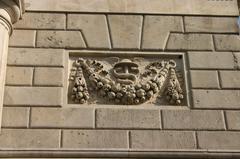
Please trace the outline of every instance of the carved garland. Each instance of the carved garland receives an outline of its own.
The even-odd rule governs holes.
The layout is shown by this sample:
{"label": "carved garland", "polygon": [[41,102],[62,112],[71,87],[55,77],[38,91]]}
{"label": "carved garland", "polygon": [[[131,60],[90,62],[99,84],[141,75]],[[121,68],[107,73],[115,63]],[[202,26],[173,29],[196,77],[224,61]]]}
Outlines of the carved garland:
{"label": "carved garland", "polygon": [[135,105],[141,104],[149,100],[155,96],[160,96],[160,92],[164,90],[164,94],[171,105],[172,104],[181,104],[184,97],[182,88],[176,74],[176,62],[173,60],[157,62],[153,62],[146,66],[145,71],[141,76],[149,80],[142,80],[136,83],[136,78],[135,74],[139,74],[138,65],[134,63],[127,59],[125,59],[120,62],[115,64],[112,73],[116,80],[106,77],[110,72],[106,71],[101,63],[95,60],[86,60],[79,58],[74,62],[70,77],[74,84],[72,89],[71,98],[74,102],[82,104],[86,103],[89,98],[89,94],[88,87],[85,80],[85,76],[88,79],[91,86],[99,95],[106,98],[116,104]]}

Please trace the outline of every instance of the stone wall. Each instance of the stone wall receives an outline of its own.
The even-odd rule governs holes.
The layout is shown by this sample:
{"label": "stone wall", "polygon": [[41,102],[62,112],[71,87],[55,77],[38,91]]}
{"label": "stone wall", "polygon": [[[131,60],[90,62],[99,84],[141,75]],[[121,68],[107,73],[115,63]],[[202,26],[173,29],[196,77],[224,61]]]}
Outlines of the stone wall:
{"label": "stone wall", "polygon": [[[67,11],[37,11],[33,9],[28,9],[22,20],[15,24],[15,30],[10,40],[2,126],[0,138],[1,157],[38,157],[41,151],[41,157],[117,157],[137,157],[141,155],[146,157],[175,156],[206,157],[210,156],[219,157],[240,155],[240,65],[240,39],[238,34],[237,19],[236,13],[223,15],[218,14],[209,16],[205,15],[177,14],[171,13],[165,14],[139,13],[86,13]],[[69,75],[67,65],[69,50],[85,51],[84,50],[148,52],[156,53],[161,52],[169,53],[174,52],[184,53],[186,57],[186,67],[189,89],[189,106],[162,107],[158,106],[142,106],[86,105],[69,106],[65,101],[67,80]]]}

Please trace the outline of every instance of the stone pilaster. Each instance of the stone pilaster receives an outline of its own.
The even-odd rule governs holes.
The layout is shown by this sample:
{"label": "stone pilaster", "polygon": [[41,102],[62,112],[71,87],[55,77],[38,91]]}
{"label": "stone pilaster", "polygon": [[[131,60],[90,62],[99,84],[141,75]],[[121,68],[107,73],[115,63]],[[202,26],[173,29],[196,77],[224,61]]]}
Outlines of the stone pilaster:
{"label": "stone pilaster", "polygon": [[1,124],[1,117],[3,104],[4,90],[5,83],[6,71],[7,60],[8,50],[9,36],[12,34],[13,30],[12,24],[16,23],[21,17],[22,14],[24,10],[23,5],[23,0],[0,0],[0,126]]}

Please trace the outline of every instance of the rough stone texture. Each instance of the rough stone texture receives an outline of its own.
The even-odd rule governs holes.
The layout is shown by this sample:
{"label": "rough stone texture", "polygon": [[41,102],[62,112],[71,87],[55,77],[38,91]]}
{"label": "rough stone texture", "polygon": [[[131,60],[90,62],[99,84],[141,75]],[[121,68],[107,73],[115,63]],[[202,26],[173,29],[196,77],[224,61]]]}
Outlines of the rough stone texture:
{"label": "rough stone texture", "polygon": [[228,128],[228,129],[233,130],[240,130],[240,112],[238,111],[226,111],[226,120]]}
{"label": "rough stone texture", "polygon": [[192,70],[191,72],[190,70],[191,80],[192,88],[219,88],[218,72],[216,71],[208,71],[196,70]]}
{"label": "rough stone texture", "polygon": [[107,23],[106,17],[105,15],[101,15],[81,14],[69,14],[68,17],[68,29],[77,29],[81,30],[83,34],[86,39],[87,46],[91,48],[110,48],[111,46],[109,37],[109,33]]}
{"label": "rough stone texture", "polygon": [[65,58],[64,51],[59,49],[37,49],[19,48],[11,48],[9,49],[8,60],[8,64],[11,65],[18,65],[23,66],[21,65],[40,66],[64,66],[64,62]]}
{"label": "rough stone texture", "polygon": [[34,47],[35,45],[35,41],[36,31],[32,30],[14,30],[14,31],[10,39],[9,44],[10,46],[27,47]]}
{"label": "rough stone texture", "polygon": [[37,36],[37,47],[50,48],[84,48],[86,47],[82,35],[80,31],[38,31]]}
{"label": "rough stone texture", "polygon": [[205,69],[234,69],[234,58],[232,53],[230,52],[190,52],[188,53],[190,68]]}
{"label": "rough stone texture", "polygon": [[235,53],[234,55],[236,59],[235,60],[236,66],[239,70],[240,68],[240,53]]}
{"label": "rough stone texture", "polygon": [[213,45],[212,38],[210,34],[187,34],[171,33],[169,37],[166,49],[169,50],[202,50],[206,51],[209,50],[213,50]]}
{"label": "rough stone texture", "polygon": [[221,82],[222,88],[232,88],[232,89],[236,88],[240,88],[240,71],[220,71]]}
{"label": "rough stone texture", "polygon": [[93,109],[89,108],[46,108],[34,108],[32,109],[31,118],[31,127],[56,128],[62,127],[63,128],[93,128],[94,126],[94,113]]}
{"label": "rough stone texture", "polygon": [[39,68],[35,68],[34,77],[34,79],[33,84],[39,86],[61,86],[63,85],[64,75],[64,69],[62,68],[55,68],[37,67]]}
{"label": "rough stone texture", "polygon": [[127,132],[125,131],[120,130],[116,131],[112,130],[64,130],[63,133],[63,148],[76,148],[81,149],[85,148],[92,149],[111,149],[116,148],[121,149],[126,148],[128,147],[127,136]]}
{"label": "rough stone texture", "polygon": [[99,128],[127,128],[134,129],[138,128],[145,129],[153,128],[160,129],[160,112],[157,110],[149,110],[139,109],[141,110],[135,109],[97,109],[96,114],[96,127]]}
{"label": "rough stone texture", "polygon": [[65,14],[49,13],[25,13],[22,20],[21,20],[13,26],[15,27],[13,28],[23,29],[27,28],[28,29],[65,29],[66,23],[65,25],[66,18]]}
{"label": "rough stone texture", "polygon": [[221,1],[221,3],[217,3],[216,1],[204,0],[180,0],[182,1],[174,0],[148,0],[147,2],[144,0],[117,0],[119,1],[113,0],[101,0],[103,1],[95,0],[51,0],[51,4],[48,0],[34,1],[36,0],[26,0],[26,4],[32,4],[26,8],[29,11],[51,11],[60,12],[58,11],[65,12],[92,12],[123,13],[133,13],[166,14],[183,14],[206,15],[212,15],[237,16],[239,15],[237,3],[237,0],[231,0]]}
{"label": "rough stone texture", "polygon": [[236,22],[237,20],[237,18],[229,17],[203,17],[191,16],[188,16],[184,17],[186,32],[200,32],[223,33],[237,33],[238,31],[238,27]]}
{"label": "rough stone texture", "polygon": [[33,68],[31,67],[7,67],[6,86],[7,85],[20,85],[31,86],[32,84],[33,72]]}
{"label": "rough stone texture", "polygon": [[19,129],[4,129],[1,131],[0,138],[0,148],[12,148],[10,149],[17,148],[23,149],[26,148],[30,149],[39,148],[59,148],[60,138],[60,131],[58,130],[46,130],[40,129],[42,130]]}
{"label": "rough stone texture", "polygon": [[193,111],[186,110],[180,111],[182,110],[164,110],[162,111],[163,125],[163,129],[187,129],[191,130],[198,129],[204,129],[211,130],[218,129],[223,130],[224,128],[224,124],[223,115],[221,111],[215,111],[209,110],[211,111],[205,110],[191,110]]}
{"label": "rough stone texture", "polygon": [[196,147],[195,143],[194,134],[193,132],[177,131],[160,131],[151,130],[147,131],[131,131],[131,148],[134,149],[149,149],[153,150],[160,149],[195,149]]}
{"label": "rough stone texture", "polygon": [[2,127],[16,127],[27,128],[28,126],[29,120],[29,116],[30,108],[14,107],[4,107],[3,110],[2,123]]}
{"label": "rough stone texture", "polygon": [[240,133],[238,132],[199,132],[197,133],[199,148],[201,149],[218,150],[238,150],[240,145],[240,144],[239,140],[236,140],[240,137]]}
{"label": "rough stone texture", "polygon": [[182,17],[178,16],[145,16],[144,23],[143,33],[142,46],[143,49],[164,49],[167,42],[170,31],[175,31],[182,32],[183,30]]}
{"label": "rough stone texture", "polygon": [[200,108],[223,109],[240,109],[240,91],[238,90],[193,90],[193,96],[194,108]]}
{"label": "rough stone texture", "polygon": [[214,35],[214,38],[216,50],[221,51],[240,51],[240,40],[239,35]]}
{"label": "rough stone texture", "polygon": [[140,47],[141,32],[143,16],[131,15],[109,15],[108,17],[109,21],[110,31],[112,39],[112,42],[113,48],[118,49],[139,49]]}
{"label": "rough stone texture", "polygon": [[7,86],[6,88],[5,86],[4,103],[6,105],[19,105],[24,106],[28,105],[33,106],[61,106],[62,104],[62,88],[46,87],[11,87]]}

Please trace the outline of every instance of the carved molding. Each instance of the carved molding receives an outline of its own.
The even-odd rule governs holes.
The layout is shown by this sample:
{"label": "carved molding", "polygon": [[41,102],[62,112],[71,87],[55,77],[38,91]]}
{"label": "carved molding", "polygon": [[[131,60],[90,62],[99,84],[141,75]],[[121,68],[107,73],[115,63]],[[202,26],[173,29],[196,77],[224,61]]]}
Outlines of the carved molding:
{"label": "carved molding", "polygon": [[12,24],[16,23],[22,16],[25,10],[24,9],[24,0],[0,0],[0,16],[2,20],[3,21],[5,22],[9,29],[8,29],[10,33],[11,34],[13,30]]}
{"label": "carved molding", "polygon": [[154,60],[146,62],[144,58],[135,58],[131,59],[125,58],[117,58],[115,57],[107,59],[112,63],[90,59],[78,58],[73,62],[70,74],[70,78],[71,84],[69,92],[70,100],[76,104],[81,104],[95,102],[92,98],[93,97],[99,98],[96,100],[102,100],[106,103],[128,105],[139,105],[145,103],[156,103],[156,100],[163,100],[170,105],[181,105],[185,97],[183,85],[184,85],[184,79],[182,74],[178,72],[176,68],[177,64],[175,60]]}

